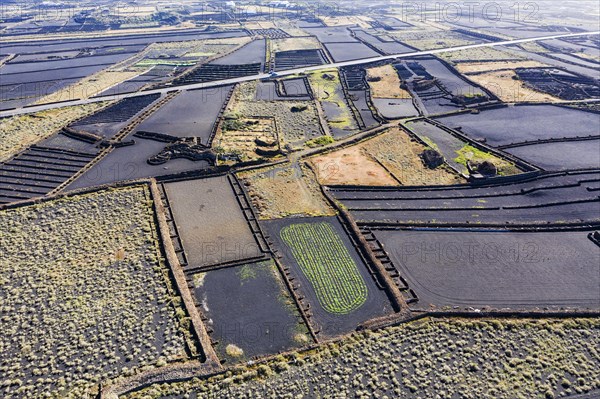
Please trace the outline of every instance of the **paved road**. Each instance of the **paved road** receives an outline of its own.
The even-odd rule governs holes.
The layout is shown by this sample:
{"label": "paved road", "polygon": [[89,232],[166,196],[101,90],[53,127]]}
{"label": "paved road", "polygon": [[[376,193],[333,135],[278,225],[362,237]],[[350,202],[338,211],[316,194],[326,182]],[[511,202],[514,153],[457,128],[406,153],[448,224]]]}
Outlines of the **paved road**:
{"label": "paved road", "polygon": [[[446,48],[388,55],[349,61],[281,71],[277,72],[277,77],[282,77],[305,72],[316,71],[325,69],[366,64],[379,61],[406,58],[425,55],[433,55],[437,54],[471,49],[519,44],[523,43],[554,39],[594,35],[599,35],[600,31],[569,34],[563,34],[505,41],[468,45]],[[111,101],[157,93],[163,94],[174,91],[207,88],[250,81],[260,79],[269,78],[270,74],[263,73],[259,74],[230,79],[170,87],[130,93],[108,96],[96,97],[88,99],[68,101],[57,103],[25,107],[0,112],[0,117],[12,116],[36,112],[63,107],[87,104],[104,101]]]}

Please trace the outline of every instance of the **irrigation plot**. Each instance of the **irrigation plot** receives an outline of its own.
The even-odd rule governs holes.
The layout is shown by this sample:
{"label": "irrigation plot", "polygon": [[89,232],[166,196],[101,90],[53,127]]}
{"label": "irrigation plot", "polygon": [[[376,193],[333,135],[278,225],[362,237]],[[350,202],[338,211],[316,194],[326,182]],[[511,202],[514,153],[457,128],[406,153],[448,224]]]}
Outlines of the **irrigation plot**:
{"label": "irrigation plot", "polygon": [[321,336],[330,337],[352,331],[360,324],[370,319],[391,313],[392,309],[384,291],[378,287],[377,283],[338,219],[334,217],[320,217],[316,218],[295,218],[267,221],[264,225],[279,254],[295,289],[300,292],[306,304],[307,312],[315,328]]}

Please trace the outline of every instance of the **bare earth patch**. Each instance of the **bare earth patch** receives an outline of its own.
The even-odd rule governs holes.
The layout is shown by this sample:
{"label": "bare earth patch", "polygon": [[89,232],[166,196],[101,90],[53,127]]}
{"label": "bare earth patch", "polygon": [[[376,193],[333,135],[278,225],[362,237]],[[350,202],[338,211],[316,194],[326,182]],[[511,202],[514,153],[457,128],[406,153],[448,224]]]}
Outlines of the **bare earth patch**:
{"label": "bare earth patch", "polygon": [[246,187],[261,219],[274,219],[294,215],[319,216],[327,216],[335,214],[333,210],[326,201],[321,192],[313,172],[307,167],[296,165],[298,164],[239,173],[239,175]]}
{"label": "bare earth patch", "polygon": [[358,185],[381,186],[398,186],[399,184],[381,165],[374,160],[362,146],[354,146],[311,159],[319,182],[324,185]]}
{"label": "bare earth patch", "polygon": [[386,65],[378,67],[367,69],[367,76],[371,90],[372,97],[377,98],[386,98],[409,99],[411,98],[410,93],[400,87],[401,83],[400,79],[392,65]]}
{"label": "bare earth patch", "polygon": [[388,132],[350,148],[339,150],[323,156],[314,158],[312,162],[316,167],[319,180],[321,184],[340,185],[375,185],[390,186],[405,185],[409,186],[418,185],[441,185],[461,183],[462,179],[454,173],[442,166],[432,170],[425,166],[419,156],[425,150],[424,146],[413,140],[402,130],[398,128],[392,128]]}
{"label": "bare earth patch", "polygon": [[468,76],[471,80],[491,91],[504,102],[545,102],[560,101],[560,99],[547,94],[541,93],[531,89],[524,85],[522,81],[515,79],[517,75],[513,69],[508,71],[498,71]]}

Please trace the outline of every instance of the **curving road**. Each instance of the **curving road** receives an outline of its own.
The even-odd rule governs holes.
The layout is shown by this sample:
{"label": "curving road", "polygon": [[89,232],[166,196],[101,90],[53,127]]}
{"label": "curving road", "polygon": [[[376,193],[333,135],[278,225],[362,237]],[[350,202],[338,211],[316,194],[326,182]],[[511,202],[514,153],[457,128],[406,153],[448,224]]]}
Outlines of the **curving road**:
{"label": "curving road", "polygon": [[[600,31],[564,34],[487,43],[467,45],[447,48],[379,56],[329,64],[279,71],[275,77],[282,77],[307,72],[333,68],[366,64],[379,61],[406,58],[425,55],[430,55],[479,48],[510,45],[554,39],[594,35],[599,35]],[[67,101],[56,103],[28,106],[11,110],[0,111],[0,118],[25,114],[69,106],[81,105],[105,101],[112,101],[158,93],[163,94],[175,91],[208,88],[272,77],[270,74],[262,73],[237,78],[169,87],[129,93],[78,100]]]}

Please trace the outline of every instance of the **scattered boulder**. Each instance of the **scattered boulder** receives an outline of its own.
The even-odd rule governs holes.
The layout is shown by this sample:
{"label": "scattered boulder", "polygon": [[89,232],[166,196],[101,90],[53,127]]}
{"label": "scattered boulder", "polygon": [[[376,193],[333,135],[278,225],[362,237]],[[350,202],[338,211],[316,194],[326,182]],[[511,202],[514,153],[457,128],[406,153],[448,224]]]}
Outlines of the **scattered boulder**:
{"label": "scattered boulder", "polygon": [[440,153],[435,150],[431,149],[426,149],[420,156],[426,166],[431,169],[435,169],[444,163],[444,158]]}
{"label": "scattered boulder", "polygon": [[484,176],[496,176],[497,174],[497,169],[495,165],[491,162],[487,161],[485,161],[479,164],[478,164],[476,168],[477,172],[478,173]]}
{"label": "scattered boulder", "polygon": [[273,140],[269,138],[265,137],[259,137],[254,140],[256,145],[262,147],[274,147],[278,144],[276,140]]}
{"label": "scattered boulder", "polygon": [[304,105],[295,105],[297,106],[293,106],[290,108],[291,112],[295,113],[302,112],[308,109],[308,106]]}

